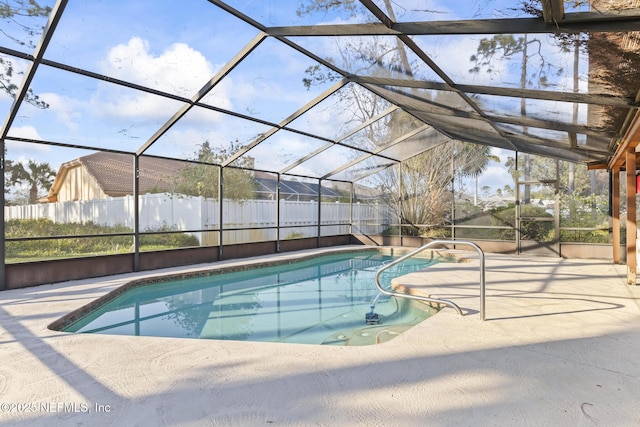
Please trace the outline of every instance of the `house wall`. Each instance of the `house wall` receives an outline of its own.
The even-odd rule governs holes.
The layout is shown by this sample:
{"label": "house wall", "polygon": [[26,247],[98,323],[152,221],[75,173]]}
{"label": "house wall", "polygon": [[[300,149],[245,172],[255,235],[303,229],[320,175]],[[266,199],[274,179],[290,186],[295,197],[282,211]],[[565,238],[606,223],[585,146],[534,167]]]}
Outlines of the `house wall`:
{"label": "house wall", "polygon": [[57,197],[57,201],[61,202],[97,199],[106,198],[107,196],[98,185],[93,177],[88,173],[84,167],[80,165],[68,169],[63,181],[60,186]]}

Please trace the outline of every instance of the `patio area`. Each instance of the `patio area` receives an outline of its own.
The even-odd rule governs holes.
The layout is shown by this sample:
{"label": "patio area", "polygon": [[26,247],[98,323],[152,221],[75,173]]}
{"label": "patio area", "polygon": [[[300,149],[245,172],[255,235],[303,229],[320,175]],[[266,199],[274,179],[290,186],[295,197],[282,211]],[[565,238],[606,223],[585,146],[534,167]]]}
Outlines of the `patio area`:
{"label": "patio area", "polygon": [[[134,278],[151,273],[135,273],[0,292],[0,346],[4,358],[0,370],[0,426],[91,425],[219,425],[224,426],[307,425],[500,426],[507,425],[640,426],[637,398],[640,394],[640,288],[626,285],[626,267],[603,260],[570,260],[558,258],[530,258],[489,254],[486,258],[486,322],[479,316],[478,263],[473,253],[471,262],[464,264],[441,264],[427,273],[416,273],[402,283],[458,303],[466,315],[462,316],[448,308],[389,342],[375,346],[347,347],[59,333],[46,328],[51,322]],[[205,269],[211,266],[201,265],[154,271],[153,275]],[[264,257],[220,262],[215,267],[264,261]],[[269,257],[295,257],[292,252]]]}

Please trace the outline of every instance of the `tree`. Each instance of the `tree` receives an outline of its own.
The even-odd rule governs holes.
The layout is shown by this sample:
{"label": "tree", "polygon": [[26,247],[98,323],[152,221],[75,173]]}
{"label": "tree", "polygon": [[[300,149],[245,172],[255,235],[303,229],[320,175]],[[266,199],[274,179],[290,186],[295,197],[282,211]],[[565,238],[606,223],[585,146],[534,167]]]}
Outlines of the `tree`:
{"label": "tree", "polygon": [[[390,197],[389,204],[395,207],[402,222],[417,225],[440,225],[446,222],[450,214],[452,201],[451,184],[453,177],[451,163],[452,155],[456,158],[456,171],[480,175],[492,157],[480,161],[483,154],[490,155],[490,147],[478,148],[457,152],[453,144],[440,144],[417,156],[403,161],[402,166],[387,169],[373,177],[380,189]],[[417,76],[424,63],[411,63],[406,46],[399,40],[391,41],[384,37],[373,37],[364,41],[360,39],[349,39],[337,48],[342,61],[349,65],[351,73],[375,76],[404,78]],[[359,141],[359,148],[374,150],[414,130],[423,123],[415,117],[406,113],[390,115],[368,127],[366,136]],[[389,107],[388,102],[357,85],[351,85],[339,92],[344,110],[349,112],[354,122],[363,123],[375,117]],[[368,14],[360,3],[355,1],[339,2],[328,0],[309,0],[301,3],[297,13],[302,16],[314,13],[325,14],[338,10],[355,18],[359,13]],[[439,91],[433,100],[428,93],[415,89],[407,89],[412,95],[445,109],[462,109],[469,107],[453,92]],[[308,69],[303,83],[306,87],[335,80],[334,75],[316,66]],[[384,12],[394,21],[395,17],[390,0],[383,0]],[[411,233],[420,233],[420,227],[411,227]],[[476,163],[473,168],[469,163],[472,156]],[[431,145],[433,141],[425,140],[425,147]]]}
{"label": "tree", "polygon": [[[42,6],[35,0],[4,0],[0,2],[0,20],[4,21],[13,26],[17,26],[25,35],[32,36],[37,35],[41,33],[43,26],[37,26],[32,23],[24,23],[31,18],[48,17],[52,9],[48,6]],[[15,84],[16,76],[23,73],[16,70],[12,61],[7,57],[0,57],[0,89],[15,99],[19,87]],[[25,101],[39,108],[43,109],[48,108],[48,104],[42,100],[30,88],[25,97]],[[18,35],[12,34],[4,29],[0,29],[0,34],[23,46],[36,47],[32,42],[23,40],[22,35]]]}
{"label": "tree", "polygon": [[467,143],[463,145],[457,157],[458,157],[460,164],[460,171],[462,176],[469,176],[473,177],[475,182],[474,197],[474,206],[477,206],[478,190],[478,179],[481,174],[485,172],[491,161],[500,163],[500,157],[491,154],[491,147],[483,145]]}
{"label": "tree", "polygon": [[[242,148],[237,141],[226,148],[214,149],[206,140],[199,148],[192,160],[198,163],[192,163],[182,169],[175,188],[176,193],[213,198],[218,198],[219,168],[221,163]],[[223,194],[225,198],[239,200],[252,198],[256,187],[256,183],[249,172],[239,167],[252,167],[252,162],[250,158],[241,157],[236,163],[237,167],[229,167],[224,168],[223,182],[224,190]]]}
{"label": "tree", "polygon": [[[550,84],[549,79],[550,75],[554,73],[559,76],[564,69],[548,62],[541,53],[542,43],[537,39],[529,39],[526,35],[518,38],[511,34],[501,34],[488,38],[481,39],[477,49],[477,53],[471,56],[470,59],[474,66],[468,72],[474,73],[478,73],[484,69],[486,73],[491,74],[496,72],[493,62],[498,55],[504,59],[519,58],[522,54],[521,61],[521,87],[532,86],[546,86]],[[530,66],[530,61],[534,58],[538,58],[537,67],[532,70]]]}
{"label": "tree", "polygon": [[485,170],[490,161],[499,161],[498,157],[491,155],[491,147],[468,143],[462,143],[455,141],[450,141],[404,161],[401,166],[389,169],[380,175],[380,186],[384,193],[393,195],[398,194],[398,199],[388,202],[395,206],[402,223],[411,225],[410,229],[405,229],[405,233],[418,235],[425,232],[424,228],[439,227],[451,220],[450,216],[453,197],[451,184],[455,176],[470,176],[477,177]]}
{"label": "tree", "polygon": [[55,176],[55,172],[48,163],[38,163],[33,160],[29,160],[26,169],[23,163],[15,163],[11,169],[11,176],[9,180],[9,185],[26,184],[29,189],[29,204],[35,204],[38,200],[38,193],[40,189],[44,189],[48,191],[52,186]]}
{"label": "tree", "polygon": [[451,144],[442,144],[432,149],[407,160],[400,165],[389,169],[379,176],[379,186],[383,193],[391,196],[388,202],[396,211],[401,223],[410,225],[402,230],[404,234],[419,235],[423,233],[423,227],[441,225],[449,215],[452,198],[451,187],[452,174],[451,163],[452,148]]}
{"label": "tree", "polygon": [[[51,11],[49,6],[44,7],[39,5],[36,0],[2,0],[0,3],[0,21],[6,22],[21,29],[23,33],[29,36],[33,36],[39,34],[42,30],[43,26],[36,26],[25,24],[22,19],[42,17],[48,17]],[[0,56],[0,91],[4,92],[15,99],[19,88],[16,84],[17,76],[23,73],[16,71],[13,63],[8,56]],[[5,200],[14,175],[12,171],[13,166],[13,162],[7,159],[7,148],[3,142],[4,157],[5,161],[4,168],[5,179],[4,184]],[[45,109],[50,106],[38,97],[30,88],[25,95],[25,101],[39,108]],[[0,34],[8,38],[21,45],[28,45],[31,47],[35,47],[32,42],[27,42],[20,36],[12,34],[6,29],[0,28]]]}
{"label": "tree", "polygon": [[[601,32],[594,32],[577,36],[573,34],[559,33],[552,35],[560,46],[568,50],[577,49],[588,55],[589,61],[589,83],[591,87],[599,86],[618,96],[624,96],[633,102],[640,88],[640,35],[636,32],[619,33]],[[627,114],[626,110],[610,106],[592,107],[590,117],[593,121],[590,126],[600,126],[614,135],[621,129]],[[609,11],[623,10],[629,6],[629,2],[604,0],[572,0],[575,6],[588,4],[596,10]],[[542,17],[542,11],[539,0],[523,0],[521,4],[521,10],[536,17]],[[600,118],[600,122],[596,123],[595,118]]]}
{"label": "tree", "polygon": [[7,149],[6,144],[3,144],[4,154],[4,185],[5,201],[10,187],[11,172],[13,165],[13,161],[7,159]]}
{"label": "tree", "polygon": [[[507,60],[521,56],[520,73],[520,86],[523,90],[528,86],[545,86],[549,85],[548,75],[555,69],[560,76],[563,69],[547,62],[541,52],[542,43],[537,39],[529,39],[527,34],[518,38],[510,34],[500,34],[492,37],[481,39],[477,49],[477,53],[471,56],[469,60],[475,64],[468,72],[473,73],[478,73],[484,68],[489,75],[495,73],[493,61],[499,55]],[[524,181],[530,181],[530,160],[529,155],[524,153]],[[522,97],[520,105],[520,113],[522,117],[526,117],[526,98]],[[530,187],[527,183],[524,188],[524,202],[528,203],[530,199]],[[539,60],[534,72],[530,74],[530,60],[535,57]],[[523,127],[523,134],[528,132],[527,127]],[[532,54],[531,47],[535,48]]]}

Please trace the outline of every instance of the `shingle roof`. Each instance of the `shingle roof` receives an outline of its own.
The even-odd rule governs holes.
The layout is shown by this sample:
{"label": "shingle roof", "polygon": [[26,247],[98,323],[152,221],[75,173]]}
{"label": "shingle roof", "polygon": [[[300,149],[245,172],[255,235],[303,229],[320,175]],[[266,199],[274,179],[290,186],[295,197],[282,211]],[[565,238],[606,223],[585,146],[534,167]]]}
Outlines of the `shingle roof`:
{"label": "shingle roof", "polygon": [[[119,196],[127,194],[133,194],[133,156],[124,154],[101,152],[81,157],[77,159],[94,178],[104,193],[110,196]],[[139,167],[140,173],[140,179],[139,183],[140,193],[145,193],[151,191],[169,191],[173,189],[176,176],[185,165],[183,162],[158,158],[146,157],[140,159]]]}

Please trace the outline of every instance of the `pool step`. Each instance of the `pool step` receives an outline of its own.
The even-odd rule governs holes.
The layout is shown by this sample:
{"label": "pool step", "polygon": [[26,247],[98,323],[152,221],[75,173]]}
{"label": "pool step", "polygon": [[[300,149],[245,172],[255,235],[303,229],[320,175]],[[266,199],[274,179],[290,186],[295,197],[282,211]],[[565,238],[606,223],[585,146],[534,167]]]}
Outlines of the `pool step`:
{"label": "pool step", "polygon": [[354,331],[350,336],[343,333],[337,333],[332,335],[322,342],[323,345],[352,346],[374,345],[389,341],[414,326],[412,325],[395,325],[391,326],[387,325],[379,325],[375,326],[370,326]]}

